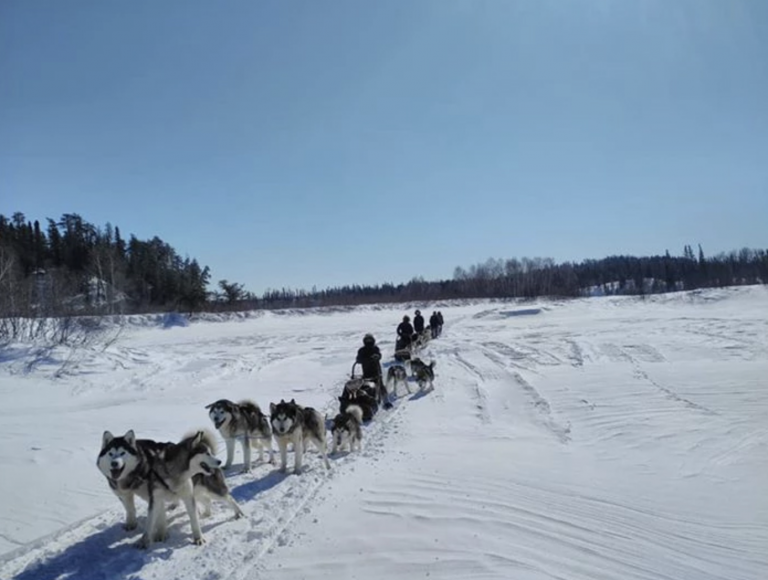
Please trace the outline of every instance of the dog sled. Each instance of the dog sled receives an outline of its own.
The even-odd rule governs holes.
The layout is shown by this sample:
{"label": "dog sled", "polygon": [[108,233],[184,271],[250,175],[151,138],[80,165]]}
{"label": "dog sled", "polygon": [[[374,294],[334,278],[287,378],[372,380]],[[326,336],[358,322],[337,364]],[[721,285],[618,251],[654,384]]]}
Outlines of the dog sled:
{"label": "dog sled", "polygon": [[341,396],[338,398],[340,403],[340,412],[343,413],[350,404],[358,405],[363,412],[363,420],[366,422],[371,420],[378,410],[379,406],[380,390],[383,387],[374,379],[368,378],[364,378],[362,374],[362,366],[360,376],[356,375],[356,367],[360,364],[356,362],[352,366],[349,379],[345,382]]}
{"label": "dog sled", "polygon": [[[362,372],[362,366],[356,361],[352,366],[349,379],[345,383],[343,392],[351,395],[356,393],[364,386],[376,387],[376,382],[372,379],[363,377]],[[359,365],[361,369],[360,377],[356,375],[355,370]]]}

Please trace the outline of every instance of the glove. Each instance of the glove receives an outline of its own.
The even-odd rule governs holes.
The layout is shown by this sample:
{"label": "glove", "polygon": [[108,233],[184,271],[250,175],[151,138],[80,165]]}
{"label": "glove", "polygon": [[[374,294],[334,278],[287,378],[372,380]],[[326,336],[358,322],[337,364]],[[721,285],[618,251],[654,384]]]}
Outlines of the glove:
{"label": "glove", "polygon": [[378,361],[380,360],[381,356],[378,354],[374,354],[372,355],[371,356],[371,360]]}

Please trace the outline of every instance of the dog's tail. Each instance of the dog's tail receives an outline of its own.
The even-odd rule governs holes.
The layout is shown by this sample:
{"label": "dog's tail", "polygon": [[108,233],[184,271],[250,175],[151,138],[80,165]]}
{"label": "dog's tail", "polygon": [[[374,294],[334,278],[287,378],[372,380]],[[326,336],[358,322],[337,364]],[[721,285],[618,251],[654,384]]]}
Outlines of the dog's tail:
{"label": "dog's tail", "polygon": [[258,415],[262,415],[263,414],[258,404],[250,399],[244,399],[240,401],[239,400],[238,405],[245,410],[254,413]]}
{"label": "dog's tail", "polygon": [[199,443],[207,447],[213,456],[217,454],[217,447],[216,438],[210,430],[206,429],[197,429],[199,430],[192,431],[186,434],[182,439],[181,443],[184,443],[199,436],[200,438]]}
{"label": "dog's tail", "polygon": [[362,423],[363,419],[363,412],[361,407],[357,405],[353,404],[353,405],[348,406],[345,412],[349,414],[353,415],[358,423]]}

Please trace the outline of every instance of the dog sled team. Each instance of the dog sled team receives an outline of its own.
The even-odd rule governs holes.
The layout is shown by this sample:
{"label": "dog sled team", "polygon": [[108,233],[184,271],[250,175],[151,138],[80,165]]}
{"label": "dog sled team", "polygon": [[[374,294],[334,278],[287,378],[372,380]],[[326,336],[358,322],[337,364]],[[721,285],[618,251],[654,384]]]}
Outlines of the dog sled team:
{"label": "dog sled team", "polygon": [[443,321],[443,317],[441,311],[434,311],[430,317],[429,321],[429,325],[425,327],[425,322],[420,310],[416,310],[412,324],[408,315],[404,316],[401,323],[397,326],[397,338],[395,348],[395,361],[402,362],[408,360],[413,357],[414,353],[426,346],[430,340],[439,337],[442,331]]}
{"label": "dog sled team", "polygon": [[[198,518],[210,516],[213,500],[228,504],[237,520],[243,515],[226,482],[224,471],[232,466],[237,443],[242,447],[244,473],[252,470],[252,449],[258,450],[259,462],[274,463],[273,439],[280,453],[280,470],[286,472],[289,445],[294,453],[294,471],[300,474],[303,468],[303,456],[310,442],[317,449],[326,469],[330,469],[327,450],[326,418],[315,408],[300,405],[293,400],[270,404],[268,417],[254,401],[235,402],[222,398],[206,406],[210,420],[225,442],[226,460],[223,465],[217,454],[216,440],[210,431],[203,429],[189,433],[176,443],[137,438],[132,429],[119,437],[105,430],[96,465],[125,509],[125,530],[137,529],[136,497],[148,504],[146,524],[137,547],[146,549],[154,542],[163,542],[167,537],[167,506],[183,503],[190,522],[194,544],[201,545],[205,542]],[[329,422],[332,442],[331,455],[347,449],[352,452],[361,450],[364,424],[372,419],[380,407],[387,409],[392,408],[391,394],[397,395],[400,384],[411,394],[406,364],[410,365],[411,375],[421,389],[433,388],[435,362],[427,364],[413,354],[429,340],[439,336],[442,328],[442,313],[434,312],[426,329],[420,311],[416,309],[413,327],[407,315],[397,328],[398,340],[395,351],[405,351],[409,356],[388,367],[385,381],[382,371],[381,353],[373,335],[366,333],[352,368],[352,376],[345,384],[339,400],[339,413]],[[359,364],[362,376],[355,376],[355,368]]]}

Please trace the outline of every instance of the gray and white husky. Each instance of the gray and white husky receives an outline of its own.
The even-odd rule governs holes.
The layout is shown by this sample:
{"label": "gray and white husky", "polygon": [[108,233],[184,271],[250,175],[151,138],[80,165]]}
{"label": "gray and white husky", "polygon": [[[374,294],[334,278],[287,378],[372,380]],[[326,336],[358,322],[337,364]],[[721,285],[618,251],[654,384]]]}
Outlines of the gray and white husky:
{"label": "gray and white husky", "polygon": [[434,388],[433,383],[435,375],[434,373],[435,361],[431,361],[429,365],[425,363],[419,358],[415,358],[411,360],[411,366],[412,372],[416,379],[421,389],[423,389],[428,383],[430,390]]}
{"label": "gray and white husky", "polygon": [[390,392],[397,396],[397,387],[399,383],[403,384],[410,395],[410,388],[407,381],[408,377],[407,371],[403,365],[393,365],[388,368],[386,383]]}
{"label": "gray and white husky", "polygon": [[299,405],[292,399],[289,403],[282,400],[277,404],[271,402],[270,407],[272,431],[281,454],[281,471],[287,471],[287,449],[289,444],[293,443],[294,455],[294,471],[299,474],[302,469],[302,458],[307,446],[307,441],[312,441],[322,456],[326,469],[330,469],[330,464],[327,458],[326,428],[323,416],[316,410],[310,407],[303,407]]}
{"label": "gray and white husky", "polygon": [[243,449],[244,463],[243,472],[251,471],[251,447],[259,449],[259,461],[263,462],[265,449],[269,455],[269,463],[274,463],[274,456],[272,444],[272,431],[269,419],[255,402],[248,400],[244,400],[236,403],[226,399],[221,399],[205,407],[209,412],[209,416],[216,428],[225,440],[227,456],[224,469],[229,469],[233,463],[235,446],[236,441],[240,441]]}
{"label": "gray and white husky", "polygon": [[345,411],[337,414],[333,421],[331,431],[333,443],[331,453],[334,454],[346,447],[352,452],[361,450],[362,432],[363,410],[357,405],[353,404],[346,407]]}
{"label": "gray and white husky", "polygon": [[204,541],[198,518],[197,501],[202,503],[204,516],[210,514],[211,499],[218,499],[226,502],[234,509],[236,519],[244,515],[229,491],[220,467],[221,461],[215,457],[215,441],[211,433],[202,431],[186,436],[178,443],[160,442],[144,439],[137,439],[132,429],[124,435],[116,437],[108,431],[103,433],[102,446],[97,459],[97,466],[107,480],[111,489],[120,500],[126,511],[125,529],[130,530],[137,528],[135,497],[139,496],[149,503],[147,524],[137,547],[146,548],[154,541],[164,541],[167,536],[166,502],[183,501],[189,516],[195,544],[201,545]]}

